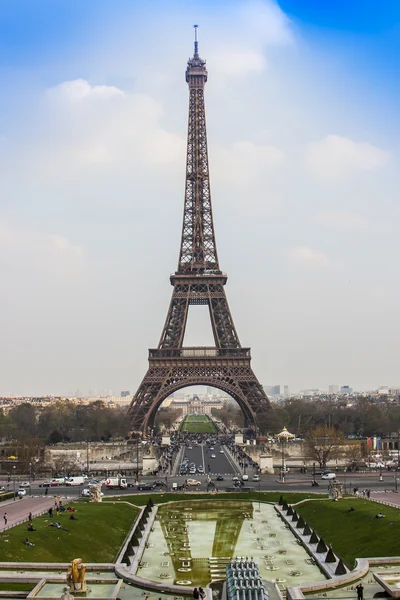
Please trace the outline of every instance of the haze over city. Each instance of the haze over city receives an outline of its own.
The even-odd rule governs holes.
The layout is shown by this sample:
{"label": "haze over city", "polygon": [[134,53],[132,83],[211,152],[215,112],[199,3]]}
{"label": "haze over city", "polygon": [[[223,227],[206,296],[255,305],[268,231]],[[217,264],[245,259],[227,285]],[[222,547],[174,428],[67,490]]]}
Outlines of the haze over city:
{"label": "haze over city", "polygon": [[[168,275],[176,269],[181,231],[184,189],[188,93],[184,75],[187,60],[193,51],[193,23],[199,23],[199,53],[206,61],[209,75],[205,92],[214,221],[220,266],[229,276],[226,292],[241,344],[252,348],[254,370],[262,384],[285,383],[291,390],[345,383],[359,390],[399,384],[398,355],[400,286],[396,261],[400,251],[398,190],[399,186],[399,4],[362,1],[326,3],[294,0],[242,2],[138,2],[91,0],[84,3],[4,0],[0,7],[0,254],[1,395],[68,394],[77,389],[135,390],[147,369],[147,349],[157,346],[172,291]],[[185,345],[214,345],[206,306],[190,309]]]}

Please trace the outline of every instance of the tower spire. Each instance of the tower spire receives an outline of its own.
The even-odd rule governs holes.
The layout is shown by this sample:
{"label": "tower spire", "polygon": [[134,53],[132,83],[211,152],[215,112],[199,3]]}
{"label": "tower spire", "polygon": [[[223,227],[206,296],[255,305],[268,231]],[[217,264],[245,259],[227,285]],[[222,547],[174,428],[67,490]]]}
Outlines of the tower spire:
{"label": "tower spire", "polygon": [[193,25],[195,32],[194,49],[194,58],[199,58],[198,49],[198,42],[197,35],[198,25],[196,24],[194,25]]}

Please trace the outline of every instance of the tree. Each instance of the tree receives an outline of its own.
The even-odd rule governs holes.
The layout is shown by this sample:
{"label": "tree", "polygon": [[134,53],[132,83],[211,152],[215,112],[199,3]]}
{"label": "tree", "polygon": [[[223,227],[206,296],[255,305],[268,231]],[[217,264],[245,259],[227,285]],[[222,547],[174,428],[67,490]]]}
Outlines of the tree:
{"label": "tree", "polygon": [[321,468],[325,468],[328,461],[339,457],[343,452],[343,433],[332,427],[322,426],[318,426],[314,429],[305,435],[305,453],[308,459],[318,462]]}

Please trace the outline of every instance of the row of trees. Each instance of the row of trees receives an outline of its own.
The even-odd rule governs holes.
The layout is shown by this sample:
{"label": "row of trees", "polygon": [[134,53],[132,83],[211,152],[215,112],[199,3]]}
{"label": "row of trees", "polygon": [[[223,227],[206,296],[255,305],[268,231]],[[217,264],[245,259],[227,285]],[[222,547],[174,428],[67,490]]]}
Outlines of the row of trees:
{"label": "row of trees", "polygon": [[[22,404],[12,409],[6,415],[0,410],[0,439],[5,440],[37,439],[44,443],[57,443],[61,441],[105,441],[128,436],[130,431],[130,422],[126,415],[127,408],[110,408],[101,401],[97,401],[89,405],[80,405],[67,401],[61,401],[43,408],[36,407],[28,403]],[[293,433],[303,436],[319,427],[327,427],[342,432],[345,437],[352,435],[367,437],[376,435],[383,437],[400,430],[400,406],[384,400],[378,404],[371,399],[360,397],[351,406],[347,406],[345,401],[339,402],[315,400],[309,401],[290,399],[259,416],[260,431],[264,434],[276,434],[285,426]],[[222,410],[213,410],[213,414],[229,427],[243,428],[244,423],[243,414],[238,406],[226,403]],[[168,430],[182,412],[174,410],[161,408],[156,415],[156,430],[160,430],[162,423]]]}
{"label": "row of trees", "polygon": [[[282,404],[276,405],[270,410],[258,416],[261,434],[277,434],[284,426],[297,435],[304,436],[310,431],[318,427],[331,427],[342,432],[344,436],[354,435],[362,437],[378,436],[383,437],[400,430],[400,406],[384,399],[377,403],[375,399],[363,397],[359,397],[351,406],[347,406],[347,400],[339,401],[320,400],[308,401],[300,399],[288,399]],[[227,425],[234,425],[243,426],[243,415],[239,407],[230,404],[225,406],[223,410],[213,410],[213,414],[220,419]]]}
{"label": "row of trees", "polygon": [[80,405],[67,401],[60,401],[54,404],[41,408],[28,403],[21,404],[12,409],[6,414],[0,411],[0,439],[7,441],[14,440],[35,439],[40,440],[44,443],[52,443],[90,440],[94,441],[107,440],[124,437],[129,434],[130,424],[126,416],[126,408],[110,408],[101,401],[97,401],[89,405]]}

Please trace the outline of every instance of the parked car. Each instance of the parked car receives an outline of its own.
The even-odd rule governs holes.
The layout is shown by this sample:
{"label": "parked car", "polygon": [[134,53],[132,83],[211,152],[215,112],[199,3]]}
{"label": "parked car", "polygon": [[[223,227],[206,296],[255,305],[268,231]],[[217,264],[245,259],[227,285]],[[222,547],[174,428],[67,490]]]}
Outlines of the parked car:
{"label": "parked car", "polygon": [[336,479],[336,474],[333,472],[326,472],[322,474],[321,477],[322,480],[332,480]]}
{"label": "parked car", "polygon": [[139,483],[137,486],[137,488],[139,491],[152,490],[155,488],[154,484],[146,483]]}
{"label": "parked car", "polygon": [[21,488],[17,490],[16,494],[20,497],[22,497],[26,495],[26,489],[22,488]]}
{"label": "parked car", "polygon": [[194,486],[201,485],[201,482],[197,480],[193,479],[189,479],[186,481],[186,485],[190,486]]}

